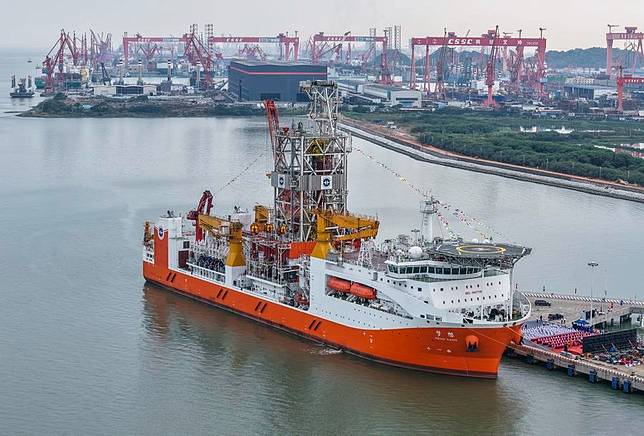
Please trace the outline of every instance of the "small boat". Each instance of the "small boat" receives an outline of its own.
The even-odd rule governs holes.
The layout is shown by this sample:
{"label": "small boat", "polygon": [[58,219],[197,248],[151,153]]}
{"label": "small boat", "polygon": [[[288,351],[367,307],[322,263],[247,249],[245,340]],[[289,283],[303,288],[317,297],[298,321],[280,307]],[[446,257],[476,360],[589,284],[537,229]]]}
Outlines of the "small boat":
{"label": "small boat", "polygon": [[16,87],[16,80],[15,75],[12,78],[12,90],[10,93],[10,98],[32,98],[35,93],[32,87],[32,79],[30,75],[26,79],[24,78],[20,79]]}

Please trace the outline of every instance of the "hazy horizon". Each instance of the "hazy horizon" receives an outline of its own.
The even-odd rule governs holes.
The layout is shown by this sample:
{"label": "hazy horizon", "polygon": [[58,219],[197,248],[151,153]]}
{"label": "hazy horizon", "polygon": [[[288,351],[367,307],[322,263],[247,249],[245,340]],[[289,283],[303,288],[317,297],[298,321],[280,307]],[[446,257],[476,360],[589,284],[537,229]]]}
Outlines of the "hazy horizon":
{"label": "hazy horizon", "polygon": [[309,36],[320,31],[330,34],[342,34],[350,29],[354,35],[367,34],[370,27],[376,27],[379,35],[386,26],[402,25],[402,46],[406,47],[411,36],[442,35],[444,27],[461,35],[479,35],[498,24],[501,32],[512,32],[516,35],[518,29],[523,29],[523,37],[535,37],[539,35],[539,27],[546,27],[544,35],[548,40],[547,50],[566,50],[574,48],[605,47],[605,35],[608,24],[637,26],[644,31],[644,22],[638,23],[644,16],[644,0],[622,0],[614,4],[574,0],[565,2],[549,0],[519,4],[508,0],[491,0],[487,2],[457,2],[437,5],[426,1],[410,0],[404,2],[356,0],[352,2],[329,0],[321,4],[289,0],[278,2],[268,2],[255,0],[238,0],[233,5],[203,0],[187,0],[179,3],[142,0],[131,2],[115,0],[99,11],[94,5],[78,0],[66,0],[56,3],[37,0],[31,2],[28,10],[15,1],[5,4],[6,17],[17,17],[27,12],[27,19],[7,20],[1,31],[3,35],[0,44],[3,48],[48,49],[53,45],[61,28],[79,33],[87,32],[92,29],[98,32],[112,33],[115,48],[124,32],[153,36],[181,35],[187,31],[191,23],[198,23],[201,32],[206,23],[214,23],[215,34],[271,36],[281,32],[299,32],[303,44]]}

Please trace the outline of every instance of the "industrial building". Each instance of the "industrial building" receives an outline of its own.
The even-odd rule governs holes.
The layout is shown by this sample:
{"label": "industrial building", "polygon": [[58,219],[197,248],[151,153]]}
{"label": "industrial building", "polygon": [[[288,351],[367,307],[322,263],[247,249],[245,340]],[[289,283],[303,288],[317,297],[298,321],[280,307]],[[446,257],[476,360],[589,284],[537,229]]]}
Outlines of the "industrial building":
{"label": "industrial building", "polygon": [[299,85],[300,81],[327,80],[327,67],[323,65],[317,65],[298,63],[264,62],[249,60],[235,60],[230,63],[228,70],[228,91],[241,100],[250,101],[258,101],[268,99],[278,101],[299,102],[308,101],[306,94],[300,92]]}
{"label": "industrial building", "polygon": [[564,87],[564,91],[567,97],[572,98],[584,98],[588,100],[593,100],[598,98],[616,93],[616,88],[614,87],[592,84],[585,85],[571,84],[566,84]]}
{"label": "industrial building", "polygon": [[151,84],[138,85],[132,84],[125,84],[123,85],[93,85],[93,92],[95,96],[133,96],[144,95],[151,96],[157,94],[157,85]]}
{"label": "industrial building", "polygon": [[387,106],[400,106],[408,108],[420,108],[422,103],[422,94],[419,90],[403,89],[398,87],[387,85],[370,84],[362,86],[362,92],[366,97],[378,99]]}

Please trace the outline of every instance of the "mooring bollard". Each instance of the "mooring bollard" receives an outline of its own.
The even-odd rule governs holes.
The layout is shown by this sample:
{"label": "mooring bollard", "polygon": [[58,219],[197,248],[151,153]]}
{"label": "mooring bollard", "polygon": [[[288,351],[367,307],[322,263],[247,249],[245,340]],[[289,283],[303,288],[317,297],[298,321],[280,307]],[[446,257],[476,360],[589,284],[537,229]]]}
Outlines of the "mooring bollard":
{"label": "mooring bollard", "polygon": [[615,390],[619,389],[619,380],[617,376],[612,376],[611,383],[611,388]]}
{"label": "mooring bollard", "polygon": [[575,375],[575,365],[573,364],[569,364],[567,368],[567,372],[568,376],[572,376],[571,377]]}
{"label": "mooring bollard", "polygon": [[554,368],[554,359],[551,358],[546,361],[546,368],[549,370],[553,370]]}
{"label": "mooring bollard", "polygon": [[597,371],[595,370],[591,370],[589,373],[589,382],[592,383],[596,383],[597,381]]}

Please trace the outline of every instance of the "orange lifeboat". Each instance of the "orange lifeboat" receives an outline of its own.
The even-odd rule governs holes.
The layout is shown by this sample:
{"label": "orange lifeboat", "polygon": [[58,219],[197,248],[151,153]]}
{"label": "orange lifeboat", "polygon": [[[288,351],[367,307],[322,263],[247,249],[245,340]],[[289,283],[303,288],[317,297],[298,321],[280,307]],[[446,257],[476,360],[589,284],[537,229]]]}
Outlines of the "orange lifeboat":
{"label": "orange lifeboat", "polygon": [[350,292],[352,286],[350,281],[345,280],[335,277],[329,277],[327,283],[328,287],[336,291],[346,293]]}
{"label": "orange lifeboat", "polygon": [[376,290],[370,287],[357,283],[353,283],[350,288],[350,293],[358,297],[367,299],[372,300],[376,298]]}

